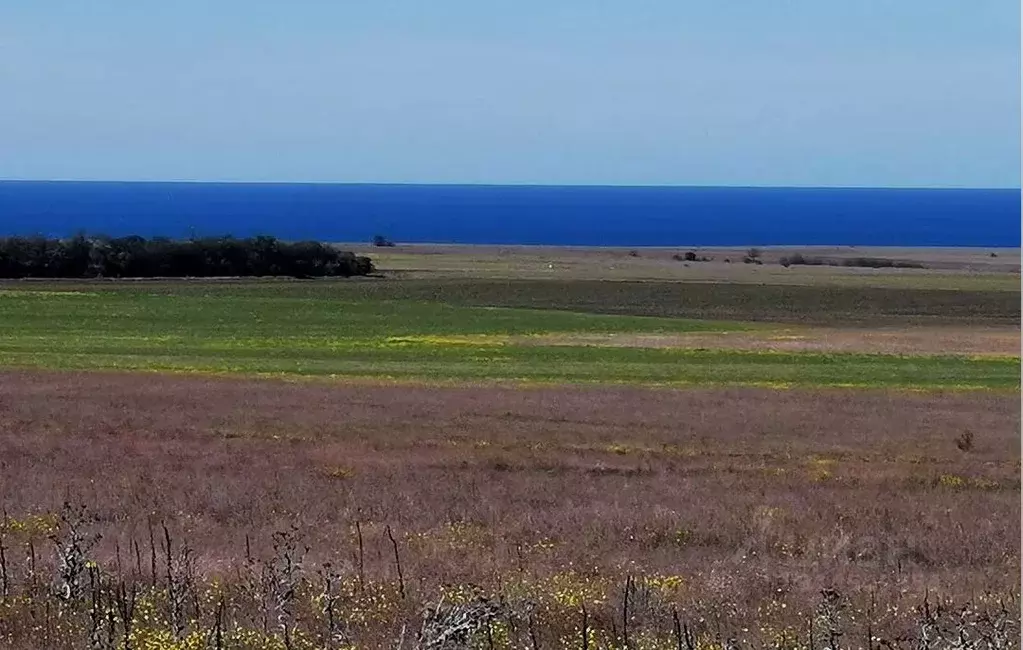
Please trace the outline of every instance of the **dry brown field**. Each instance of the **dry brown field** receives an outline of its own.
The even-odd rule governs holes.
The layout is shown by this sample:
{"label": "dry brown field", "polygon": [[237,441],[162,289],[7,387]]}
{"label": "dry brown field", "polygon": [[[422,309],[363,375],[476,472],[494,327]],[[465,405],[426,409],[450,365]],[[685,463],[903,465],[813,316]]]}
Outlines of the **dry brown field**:
{"label": "dry brown field", "polygon": [[[468,589],[533,608],[505,647],[579,647],[580,610],[603,647],[622,634],[622,601],[632,597],[632,647],[675,647],[674,613],[706,648],[729,637],[755,647],[809,647],[810,634],[824,634],[821,609],[837,593],[846,647],[866,647],[864,633],[895,643],[919,635],[925,608],[969,603],[977,611],[1018,595],[1020,498],[1019,401],[1013,394],[826,390],[702,389],[433,387],[426,385],[365,385],[102,373],[3,372],[0,376],[0,495],[21,526],[6,526],[8,572],[25,580],[25,543],[64,499],[90,506],[90,528],[103,534],[94,556],[149,584],[149,526],[164,521],[176,543],[189,545],[198,574],[239,582],[247,543],[253,556],[273,557],[271,533],[296,529],[310,567],[329,561],[345,575],[376,585],[381,616],[350,631],[368,647],[392,647],[402,625],[443,594]],[[237,618],[259,628],[259,616],[238,606]],[[40,558],[50,557],[45,535],[37,530]],[[163,554],[153,582],[163,585]],[[210,621],[215,603],[199,615]],[[770,645],[789,634],[789,645]],[[8,634],[25,633],[7,622]]]}
{"label": "dry brown field", "polygon": [[[760,247],[762,265],[741,263],[749,248],[693,247],[643,248],[402,244],[390,249],[347,243],[344,247],[372,257],[380,270],[393,277],[425,279],[448,278],[492,278],[578,280],[643,280],[860,287],[931,289],[1020,290],[1020,249],[841,247]],[[806,257],[823,258],[841,263],[852,258],[880,258],[920,264],[925,268],[878,269],[837,266],[780,266],[780,259],[797,253]],[[689,251],[709,261],[686,262],[681,258]]]}

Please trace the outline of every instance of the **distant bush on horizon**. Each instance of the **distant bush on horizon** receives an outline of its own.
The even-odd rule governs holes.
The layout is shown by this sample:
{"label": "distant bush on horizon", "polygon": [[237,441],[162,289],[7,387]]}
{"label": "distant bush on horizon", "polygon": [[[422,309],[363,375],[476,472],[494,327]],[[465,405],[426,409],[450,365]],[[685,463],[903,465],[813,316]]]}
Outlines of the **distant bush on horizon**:
{"label": "distant bush on horizon", "polygon": [[37,237],[0,237],[0,278],[178,277],[273,276],[310,277],[367,275],[375,271],[371,259],[315,241],[285,242],[268,235],[250,238],[216,237],[180,240],[159,237],[148,239],[135,235],[117,238],[79,235],[68,239]]}
{"label": "distant bush on horizon", "polygon": [[797,253],[790,256],[786,256],[779,259],[779,263],[785,267],[796,265],[860,267],[869,268],[914,268],[921,269],[926,267],[922,264],[917,262],[884,258],[864,257],[849,258],[842,260],[816,257],[808,257]]}

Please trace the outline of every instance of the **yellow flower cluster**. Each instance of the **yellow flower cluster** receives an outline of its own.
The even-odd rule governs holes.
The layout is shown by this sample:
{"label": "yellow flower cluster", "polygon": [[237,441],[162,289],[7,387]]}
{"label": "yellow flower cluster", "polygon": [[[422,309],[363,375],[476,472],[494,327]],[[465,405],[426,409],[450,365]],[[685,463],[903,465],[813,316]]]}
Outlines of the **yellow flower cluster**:
{"label": "yellow flower cluster", "polygon": [[667,600],[671,600],[680,594],[685,584],[685,579],[679,575],[673,575],[653,574],[644,577],[641,583],[654,591]]}
{"label": "yellow flower cluster", "polygon": [[951,474],[941,474],[937,480],[937,484],[941,487],[951,489],[967,489],[990,490],[996,490],[1000,488],[1000,484],[994,480],[982,477],[974,478],[967,477]]}
{"label": "yellow flower cluster", "polygon": [[57,515],[50,513],[34,515],[28,515],[20,519],[7,517],[9,518],[0,521],[0,531],[13,534],[19,534],[29,537],[37,537],[46,536],[56,532],[58,524]]}
{"label": "yellow flower cluster", "polygon": [[323,473],[326,477],[337,480],[345,480],[353,478],[355,475],[355,471],[353,468],[342,466],[332,466],[324,469]]}
{"label": "yellow flower cluster", "polygon": [[837,460],[813,456],[808,460],[808,471],[810,479],[815,482],[823,482],[833,477],[833,473],[832,469],[836,464]]}
{"label": "yellow flower cluster", "polygon": [[435,545],[454,550],[469,550],[486,548],[492,544],[492,532],[482,525],[468,522],[450,522],[440,527],[422,532],[409,535],[409,542],[420,547],[431,545]]}
{"label": "yellow flower cluster", "polygon": [[613,586],[609,578],[570,570],[537,579],[525,578],[509,581],[505,586],[504,593],[514,598],[521,598],[539,603],[544,611],[551,612],[557,610],[579,611],[584,605],[591,608],[607,603]]}

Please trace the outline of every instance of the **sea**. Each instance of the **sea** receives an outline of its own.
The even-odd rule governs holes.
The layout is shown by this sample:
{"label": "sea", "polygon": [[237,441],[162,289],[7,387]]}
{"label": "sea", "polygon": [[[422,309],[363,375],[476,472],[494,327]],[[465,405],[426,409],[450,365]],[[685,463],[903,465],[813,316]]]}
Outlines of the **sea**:
{"label": "sea", "polygon": [[70,236],[74,234],[164,236],[168,237],[273,235],[281,239],[338,242],[369,242],[376,234],[398,243],[608,246],[763,246],[790,245],[932,247],[1020,247],[1021,190],[1017,189],[948,189],[584,186],[214,183],[144,182],[0,181],[0,236],[21,235]]}

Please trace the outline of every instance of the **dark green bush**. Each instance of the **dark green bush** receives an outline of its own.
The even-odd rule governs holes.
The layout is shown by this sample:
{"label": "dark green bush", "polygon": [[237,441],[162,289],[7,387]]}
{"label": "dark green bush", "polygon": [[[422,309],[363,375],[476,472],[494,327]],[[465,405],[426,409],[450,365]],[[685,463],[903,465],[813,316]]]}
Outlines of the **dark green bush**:
{"label": "dark green bush", "polygon": [[810,265],[815,266],[819,265],[874,268],[925,268],[923,264],[911,261],[889,259],[885,258],[858,257],[841,260],[809,257],[797,253],[779,259],[779,263],[786,267],[794,265]]}
{"label": "dark green bush", "polygon": [[843,260],[842,265],[848,267],[887,268],[925,268],[923,264],[916,262],[901,260],[897,260],[882,258],[859,257]]}
{"label": "dark green bush", "polygon": [[9,278],[166,277],[269,276],[313,277],[366,275],[374,271],[371,259],[318,242],[306,241],[288,243],[269,236],[240,239],[229,237],[177,240],[131,236],[117,238],[79,236],[68,239],[52,239],[41,237],[16,237],[0,238],[0,277]]}

